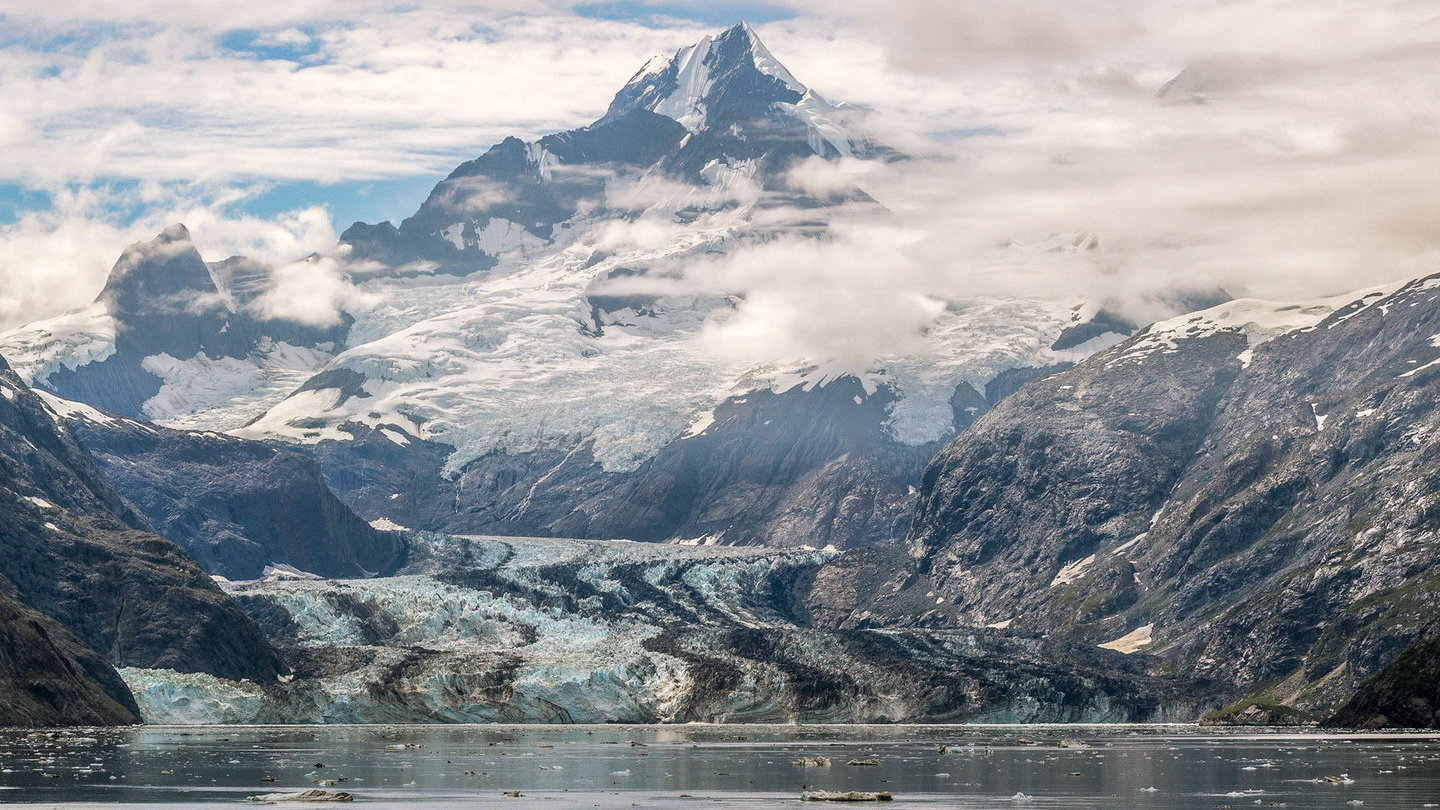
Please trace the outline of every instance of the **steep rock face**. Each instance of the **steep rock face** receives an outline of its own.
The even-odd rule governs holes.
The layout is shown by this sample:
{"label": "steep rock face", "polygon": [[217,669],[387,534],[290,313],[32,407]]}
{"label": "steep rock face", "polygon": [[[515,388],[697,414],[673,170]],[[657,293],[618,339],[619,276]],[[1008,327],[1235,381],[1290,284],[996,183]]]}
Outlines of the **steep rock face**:
{"label": "steep rock face", "polygon": [[829,554],[560,540],[418,537],[413,561],[398,577],[360,581],[246,583],[229,586],[236,598],[297,661],[295,680],[254,686],[134,670],[124,672],[150,720],[204,722],[220,717],[252,721],[353,722],[778,722],[1097,721],[1191,719],[1217,703],[1213,685],[1146,676],[1143,661],[1104,651],[993,631],[836,631],[814,628],[796,611],[811,573]]}
{"label": "steep rock face", "polygon": [[0,364],[0,517],[6,529],[0,543],[0,592],[59,623],[78,640],[116,665],[160,666],[187,672],[207,672],[233,678],[272,679],[285,668],[258,630],[177,546],[149,532],[144,520],[124,503],[53,412],[7,368]]}
{"label": "steep rock face", "polygon": [[1327,725],[1351,728],[1440,728],[1440,623],[1433,623],[1406,648],[1397,659],[1368,681],[1327,721]]}
{"label": "steep rock face", "polygon": [[317,464],[308,457],[289,450],[217,434],[184,432],[109,416],[54,399],[51,407],[67,415],[67,424],[95,458],[100,469],[154,529],[181,546],[209,572],[231,579],[259,579],[267,566],[286,565],[325,577],[361,577],[394,571],[404,556],[404,543],[399,534],[375,530],[338,500],[325,484]]}
{"label": "steep rock face", "polygon": [[1385,290],[1303,305],[1240,301],[1160,324],[1066,372],[1032,383],[982,419],[943,451],[925,475],[924,493],[910,540],[915,561],[907,583],[858,608],[873,620],[915,621],[913,589],[934,590],[942,604],[927,607],[927,620],[1012,626],[1164,656],[1170,669],[1221,679],[1306,710],[1330,707],[1396,655],[1432,617],[1437,606],[1436,501],[1440,474],[1435,393],[1440,371],[1440,279],[1430,277]]}
{"label": "steep rock face", "polygon": [[139,710],[119,674],[100,656],[85,647],[59,625],[5,597],[0,595],[0,726],[45,727],[78,725],[91,726],[122,725],[140,722]]}

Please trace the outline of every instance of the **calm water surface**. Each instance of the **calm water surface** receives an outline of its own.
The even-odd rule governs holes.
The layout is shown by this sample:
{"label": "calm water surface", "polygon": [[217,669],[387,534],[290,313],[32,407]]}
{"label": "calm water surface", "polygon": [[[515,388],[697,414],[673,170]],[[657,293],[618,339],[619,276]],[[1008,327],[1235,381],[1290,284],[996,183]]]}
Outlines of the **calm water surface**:
{"label": "calm water surface", "polygon": [[[1224,732],[1177,726],[975,726],[633,727],[611,726],[335,726],[306,727],[143,728],[70,732],[0,731],[0,806],[59,808],[118,805],[163,808],[245,806],[250,795],[310,789],[324,780],[356,796],[355,806],[433,810],[452,808],[698,808],[852,807],[798,801],[802,789],[888,791],[896,798],[889,808],[1236,808],[1260,806],[1303,808],[1440,808],[1440,735],[1361,735]],[[827,757],[829,768],[796,767],[800,757]],[[1343,774],[1353,781],[1345,785],[1318,781]],[[851,760],[876,760],[878,766],[847,765]],[[1064,738],[1090,747],[1061,747]]]}

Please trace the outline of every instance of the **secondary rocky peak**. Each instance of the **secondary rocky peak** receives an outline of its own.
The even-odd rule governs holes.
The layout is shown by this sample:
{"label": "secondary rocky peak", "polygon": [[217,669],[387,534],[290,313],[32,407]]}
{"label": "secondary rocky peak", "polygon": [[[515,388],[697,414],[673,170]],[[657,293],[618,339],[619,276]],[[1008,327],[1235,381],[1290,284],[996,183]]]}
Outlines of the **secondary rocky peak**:
{"label": "secondary rocky peak", "polygon": [[219,291],[210,269],[194,246],[190,233],[183,224],[176,223],[167,227],[151,240],[134,243],[127,247],[112,269],[105,286],[97,299],[114,312],[175,312],[194,311],[197,306],[206,306],[208,298],[218,297]]}
{"label": "secondary rocky peak", "polygon": [[605,116],[598,123],[606,123],[638,109],[644,109],[677,121],[693,132],[705,129],[718,121],[763,115],[776,102],[796,104],[810,92],[772,54],[749,25],[742,22],[713,37],[707,35],[695,44],[682,48],[669,58],[658,56],[646,64],[616,96]]}
{"label": "secondary rocky peak", "polygon": [[170,225],[165,228],[156,236],[154,241],[165,243],[184,242],[192,242],[191,235],[187,227],[182,223],[177,222]]}

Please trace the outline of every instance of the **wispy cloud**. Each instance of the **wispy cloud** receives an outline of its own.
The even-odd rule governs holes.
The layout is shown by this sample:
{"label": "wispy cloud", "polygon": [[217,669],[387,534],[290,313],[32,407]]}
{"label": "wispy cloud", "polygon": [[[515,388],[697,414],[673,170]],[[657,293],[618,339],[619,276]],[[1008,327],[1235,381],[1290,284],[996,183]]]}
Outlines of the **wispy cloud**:
{"label": "wispy cloud", "polygon": [[[309,26],[238,32],[192,14],[144,16],[121,3],[134,20],[165,20],[164,24],[109,26],[83,44],[50,49],[43,25],[32,24],[34,42],[14,41],[0,53],[0,136],[12,147],[0,154],[0,180],[42,185],[105,178],[220,181],[238,178],[330,182],[442,172],[508,134],[532,136],[595,119],[644,56],[699,31],[669,32],[616,22],[555,15],[523,16],[504,13],[508,6],[474,16],[438,5],[392,13],[351,8]],[[281,43],[308,45],[294,58],[261,58],[246,48]],[[216,19],[235,26],[253,22],[249,15],[220,14]],[[302,3],[277,20],[296,19],[307,5]]]}

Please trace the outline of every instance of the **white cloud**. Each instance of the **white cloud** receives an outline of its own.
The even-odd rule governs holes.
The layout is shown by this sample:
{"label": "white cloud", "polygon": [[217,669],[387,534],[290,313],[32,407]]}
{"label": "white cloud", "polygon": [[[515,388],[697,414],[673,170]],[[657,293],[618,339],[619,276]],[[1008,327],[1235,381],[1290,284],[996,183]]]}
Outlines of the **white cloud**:
{"label": "white cloud", "polygon": [[[147,183],[122,192],[107,188],[55,189],[51,210],[25,213],[14,223],[0,227],[0,330],[89,304],[99,294],[113,265],[126,244],[149,240],[170,223],[183,222],[189,227],[196,246],[207,261],[217,261],[233,255],[245,255],[270,263],[288,263],[312,253],[333,250],[337,238],[326,209],[315,207],[296,209],[269,219],[235,213],[234,204],[245,197],[245,191],[226,187],[213,190]],[[120,213],[139,204],[147,211],[133,222]],[[326,293],[326,302],[337,297]]]}
{"label": "white cloud", "polygon": [[[6,6],[15,30],[38,38],[69,33],[59,23],[70,20],[96,42],[51,49],[12,46],[0,52],[0,138],[9,130],[31,133],[0,154],[0,180],[42,185],[106,178],[223,181],[242,179],[337,181],[403,177],[444,172],[510,133],[529,137],[589,122],[602,114],[613,93],[653,51],[700,35],[700,29],[671,31],[549,13],[526,17],[504,13],[514,5],[546,11],[540,4],[434,4],[391,11],[391,4],[322,2],[230,4],[212,16],[176,4],[144,0],[127,4]],[[262,58],[226,47],[241,25],[256,25],[255,46],[312,49],[299,59]],[[295,21],[310,21],[309,31],[295,28]],[[273,17],[251,8],[275,9]]]}
{"label": "white cloud", "polygon": [[[777,28],[771,46],[799,76],[821,89],[845,88],[840,97],[876,105],[879,126],[913,150],[941,158],[889,168],[859,179],[861,185],[930,237],[919,248],[934,273],[961,278],[979,292],[1109,295],[1141,317],[1154,314],[1153,293],[1179,284],[1280,298],[1320,296],[1438,268],[1440,236],[1426,221],[1440,197],[1431,180],[1440,169],[1440,97],[1431,78],[1440,66],[1440,16],[1429,2],[1249,0],[1221,3],[1179,0],[990,3],[974,0],[893,4],[792,0],[806,14]],[[1060,255],[1001,249],[1007,241],[1041,242],[1050,234],[1099,234],[1102,252]],[[997,136],[954,139],[937,151],[912,134],[986,130]],[[1182,79],[1161,99],[1156,92],[1183,69]]]}
{"label": "white cloud", "polygon": [[18,222],[0,228],[0,329],[48,316],[89,303],[100,291],[109,269],[130,237],[121,229],[91,215],[94,203],[93,194],[83,192],[57,195],[53,211],[23,215]]}
{"label": "white cloud", "polygon": [[795,189],[823,199],[830,196],[849,192],[868,175],[878,171],[883,167],[877,162],[843,158],[839,160],[825,160],[817,156],[795,164],[790,170],[787,179],[790,186]]}
{"label": "white cloud", "polygon": [[271,287],[253,303],[258,314],[268,318],[289,320],[309,325],[325,327],[338,324],[344,311],[366,304],[369,299],[357,290],[344,275],[338,262],[332,257],[317,256],[273,268]]}
{"label": "white cloud", "polygon": [[793,239],[767,243],[734,253],[703,272],[716,287],[743,295],[731,317],[709,321],[700,340],[715,354],[749,360],[782,360],[838,361],[862,364],[891,356],[900,356],[924,351],[923,331],[942,313],[945,303],[927,292],[935,279],[897,248],[909,235],[882,227],[848,234],[834,241]]}

